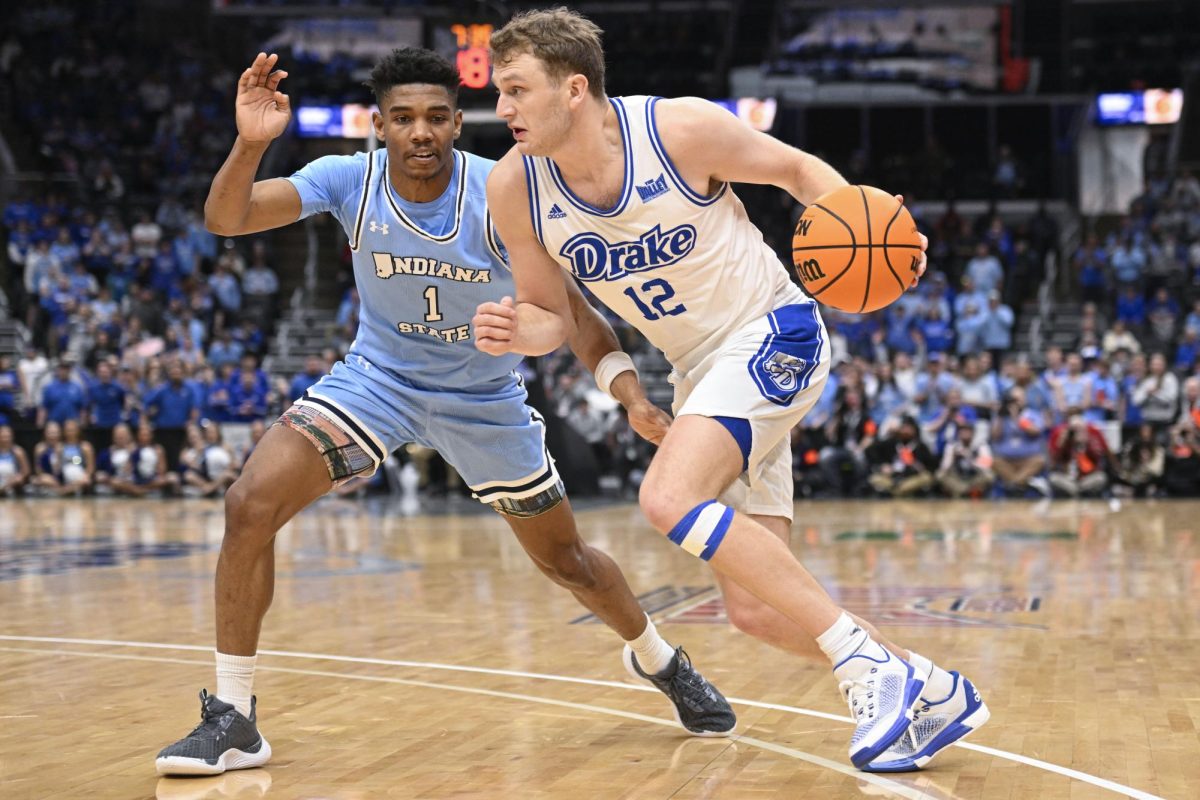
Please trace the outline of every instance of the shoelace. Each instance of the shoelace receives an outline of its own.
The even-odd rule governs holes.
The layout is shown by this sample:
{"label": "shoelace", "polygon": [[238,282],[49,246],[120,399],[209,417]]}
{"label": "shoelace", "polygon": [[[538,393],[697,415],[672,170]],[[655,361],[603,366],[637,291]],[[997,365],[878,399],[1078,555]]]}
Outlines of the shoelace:
{"label": "shoelace", "polygon": [[693,669],[688,655],[681,646],[677,651],[678,664],[675,673],[668,681],[669,693],[678,696],[672,698],[687,701],[690,706],[696,708],[701,707],[705,701],[713,699],[712,694],[698,674]]}
{"label": "shoelace", "polygon": [[229,713],[228,710],[219,712],[213,707],[216,703],[215,697],[202,690],[200,694],[202,720],[193,730],[189,735],[190,737],[219,723],[222,717]]}
{"label": "shoelace", "polygon": [[[861,722],[864,716],[868,719],[874,719],[876,710],[874,702],[869,703],[865,701],[874,701],[876,688],[869,679],[856,678],[843,681],[839,683],[839,688],[856,722]],[[860,708],[858,702],[861,698],[862,703]],[[865,699],[861,696],[865,694]]]}

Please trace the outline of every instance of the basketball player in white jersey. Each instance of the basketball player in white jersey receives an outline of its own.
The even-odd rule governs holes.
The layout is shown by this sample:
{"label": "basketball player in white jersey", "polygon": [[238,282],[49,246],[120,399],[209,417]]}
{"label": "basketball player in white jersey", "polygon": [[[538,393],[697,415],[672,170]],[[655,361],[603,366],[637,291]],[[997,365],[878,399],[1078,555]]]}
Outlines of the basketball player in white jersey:
{"label": "basketball player in white jersey", "polygon": [[[805,204],[847,183],[831,166],[750,128],[713,103],[693,98],[606,97],[600,28],[564,8],[520,14],[491,38],[498,113],[512,131],[517,144],[494,168],[486,190],[499,235],[509,249],[517,298],[480,305],[475,318],[478,347],[492,354],[542,355],[562,345],[572,328],[567,292],[557,274],[565,268],[662,350],[672,364],[676,416],[647,472],[639,500],[652,526],[713,567],[734,625],[788,652],[811,654],[814,643],[827,655],[857,724],[848,750],[855,767],[879,771],[911,771],[984,722],[989,713],[970,681],[884,639],[873,626],[841,610],[787,547],[793,505],[789,432],[818,399],[829,370],[829,343],[816,305],[794,285],[728,185],[732,182],[774,184]],[[628,355],[613,353],[597,366],[597,382],[622,402],[638,381]],[[923,258],[913,275],[914,285],[925,267]]]}

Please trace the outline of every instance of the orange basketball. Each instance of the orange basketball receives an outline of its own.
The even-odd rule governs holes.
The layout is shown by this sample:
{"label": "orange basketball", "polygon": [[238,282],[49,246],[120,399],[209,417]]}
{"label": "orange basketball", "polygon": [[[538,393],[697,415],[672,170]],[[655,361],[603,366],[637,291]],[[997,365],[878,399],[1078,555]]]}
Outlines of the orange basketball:
{"label": "orange basketball", "polygon": [[793,236],[793,260],[797,275],[809,295],[822,303],[847,312],[860,313],[875,311],[892,303],[910,286],[918,268],[921,252],[918,231],[910,214],[894,196],[876,188],[865,186],[847,186],[825,194],[806,208],[799,220]]}

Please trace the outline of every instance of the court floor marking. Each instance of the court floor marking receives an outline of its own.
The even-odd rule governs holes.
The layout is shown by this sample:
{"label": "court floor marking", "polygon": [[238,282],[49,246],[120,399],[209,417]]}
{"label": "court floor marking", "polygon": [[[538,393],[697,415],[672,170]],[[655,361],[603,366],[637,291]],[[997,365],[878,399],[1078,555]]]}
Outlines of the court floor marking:
{"label": "court floor marking", "polygon": [[[675,721],[604,707],[523,694],[382,676],[371,676],[325,671],[281,667],[257,666],[257,671],[313,676],[319,677],[387,683],[436,690],[456,692],[560,707],[580,711],[603,714],[678,729],[679,725]],[[841,773],[855,780],[872,784],[907,800],[928,800],[930,794],[926,790],[908,786],[880,775],[864,773],[820,756],[751,737],[736,734],[727,738],[726,742],[744,744],[807,762],[819,767]],[[1,647],[0,652],[77,657],[176,664],[210,666],[208,661],[151,656],[48,649]],[[687,782],[699,777],[701,773],[697,771]],[[713,739],[714,743],[721,743],[721,739]]]}
{"label": "court floor marking", "polygon": [[[557,675],[460,665],[274,650],[263,649],[258,654],[279,657],[462,672],[572,683],[628,690],[656,693],[656,688],[619,682]],[[1097,776],[1015,753],[966,742],[957,742],[955,746],[1051,772],[1139,800],[1163,800],[1159,797]],[[0,634],[0,641],[19,641],[58,644],[66,644],[212,652],[213,648],[208,646],[116,640],[6,635]],[[798,707],[737,698],[727,698],[731,703],[813,717],[844,723],[854,722],[847,717]]]}

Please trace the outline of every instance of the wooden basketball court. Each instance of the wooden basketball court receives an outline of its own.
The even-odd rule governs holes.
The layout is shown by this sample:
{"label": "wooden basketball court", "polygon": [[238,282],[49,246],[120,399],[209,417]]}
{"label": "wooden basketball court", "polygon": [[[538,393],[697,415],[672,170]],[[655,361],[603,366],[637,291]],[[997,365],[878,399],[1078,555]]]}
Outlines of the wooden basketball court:
{"label": "wooden basketball court", "polygon": [[199,688],[214,688],[211,585],[224,520],[218,501],[30,500],[0,504],[0,797],[5,798],[614,798],[1009,798],[1200,797],[1200,536],[1200,502],[1080,503],[811,503],[798,506],[793,548],[845,606],[880,623],[893,638],[972,678],[992,709],[992,721],[964,745],[945,752],[926,772],[894,776],[856,773],[845,755],[851,727],[827,664],[789,658],[738,633],[727,624],[707,567],[653,534],[633,504],[598,507],[578,513],[584,536],[616,557],[667,639],[685,646],[695,662],[730,698],[740,717],[736,737],[692,739],[674,724],[666,699],[624,677],[619,639],[533,569],[501,520],[464,500],[455,514],[406,516],[383,504],[325,499],[279,535],[275,601],[265,625],[256,683],[261,729],[276,753],[268,767],[201,779],[157,779],[153,756],[197,723]]}

